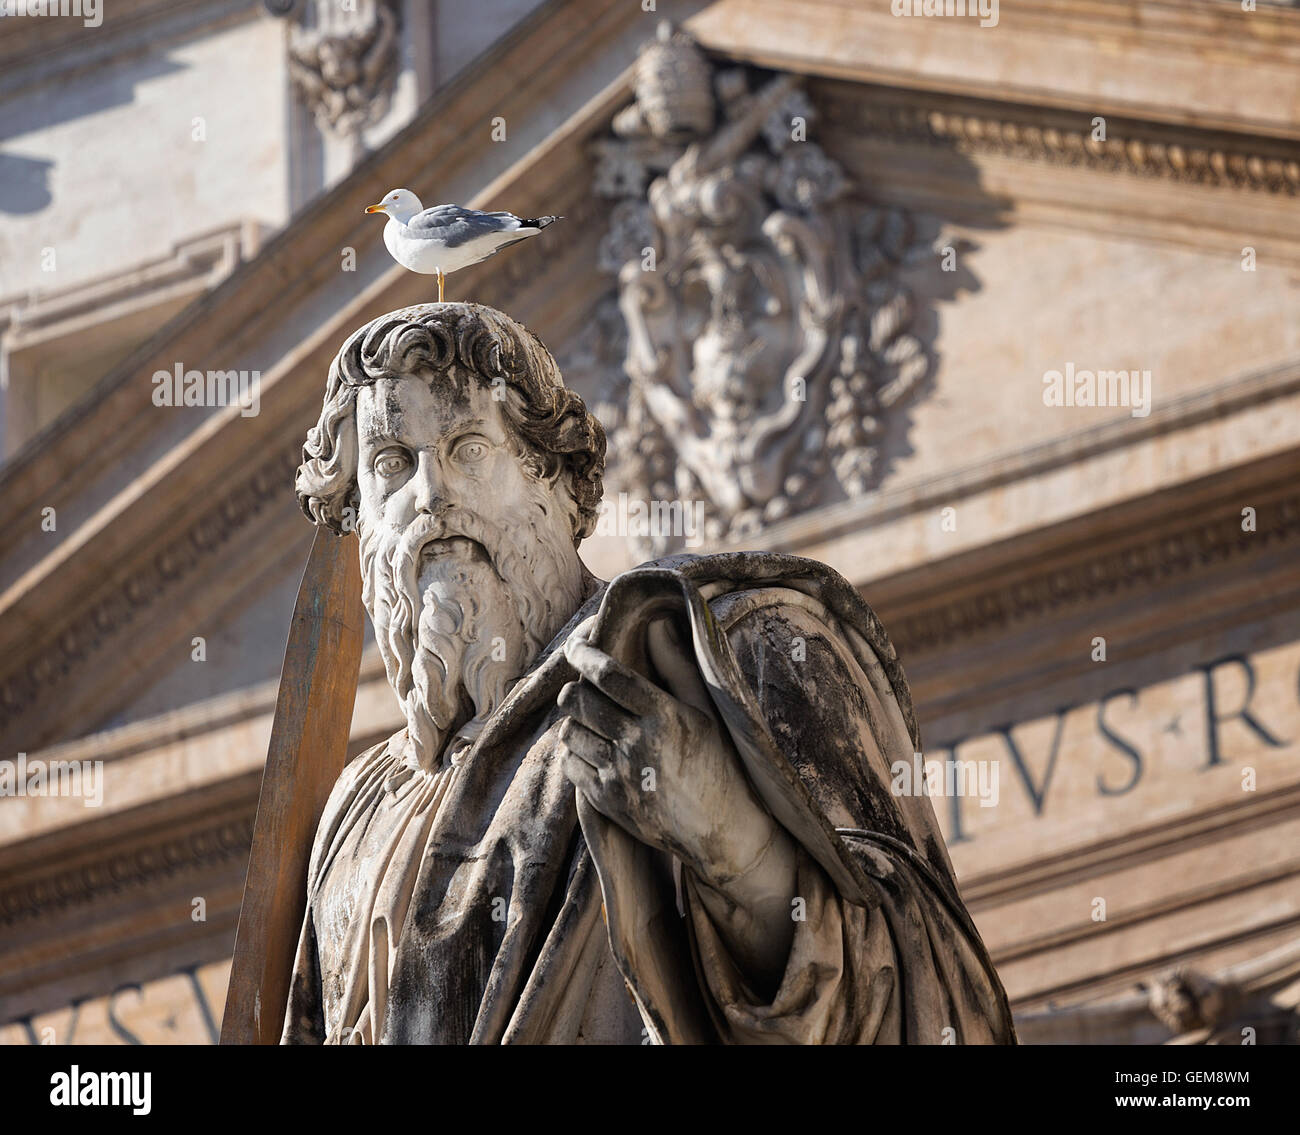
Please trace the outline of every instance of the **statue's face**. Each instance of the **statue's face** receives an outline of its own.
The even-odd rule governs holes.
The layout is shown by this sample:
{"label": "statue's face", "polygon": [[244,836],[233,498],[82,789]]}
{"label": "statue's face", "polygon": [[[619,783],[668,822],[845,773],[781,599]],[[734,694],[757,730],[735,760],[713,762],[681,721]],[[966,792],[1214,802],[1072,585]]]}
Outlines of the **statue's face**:
{"label": "statue's face", "polygon": [[[382,380],[359,391],[357,405],[359,451],[358,482],[364,526],[396,533],[406,531],[421,512],[434,513],[454,508],[490,522],[505,523],[536,487],[536,479],[526,467],[497,400],[480,384],[471,382],[463,393],[438,385],[432,390],[421,377]],[[486,556],[489,551],[472,539],[457,539],[454,534],[431,543],[425,550],[431,563],[454,563]],[[560,530],[557,537],[572,540]]]}
{"label": "statue's face", "polygon": [[357,392],[359,517],[364,593],[391,683],[406,708],[408,728],[427,760],[449,733],[473,716],[489,713],[538,651],[571,615],[581,600],[581,570],[572,539],[573,508],[563,478],[552,481],[538,475],[539,462],[515,436],[499,402],[476,380],[459,392],[453,385],[414,376],[382,380]]}
{"label": "statue's face", "polygon": [[784,282],[777,266],[757,247],[741,255],[729,249],[699,257],[684,273],[680,296],[679,327],[691,346],[692,390],[698,403],[721,421],[746,422],[781,399],[783,376],[793,357],[793,335]]}

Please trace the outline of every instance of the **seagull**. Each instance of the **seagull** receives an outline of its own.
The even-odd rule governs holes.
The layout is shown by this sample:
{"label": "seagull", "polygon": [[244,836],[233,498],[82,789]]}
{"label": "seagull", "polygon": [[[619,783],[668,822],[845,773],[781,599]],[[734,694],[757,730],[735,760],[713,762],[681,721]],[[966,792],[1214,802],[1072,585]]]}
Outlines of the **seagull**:
{"label": "seagull", "polygon": [[384,233],[385,246],[397,262],[413,272],[438,276],[438,300],[443,303],[445,275],[484,260],[503,248],[535,235],[561,217],[520,218],[508,212],[482,212],[450,203],[425,209],[417,195],[401,187],[388,193],[381,202],[367,207],[365,214],[385,214],[388,218]]}

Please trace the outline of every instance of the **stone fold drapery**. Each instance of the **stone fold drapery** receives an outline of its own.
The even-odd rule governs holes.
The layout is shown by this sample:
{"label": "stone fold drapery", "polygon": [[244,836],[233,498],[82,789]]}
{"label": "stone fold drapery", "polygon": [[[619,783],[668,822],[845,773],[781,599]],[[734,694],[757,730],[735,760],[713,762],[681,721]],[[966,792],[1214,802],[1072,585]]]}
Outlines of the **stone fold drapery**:
{"label": "stone fold drapery", "polygon": [[[877,619],[850,584],[821,564],[788,556],[737,553],[657,561],[620,576],[579,610],[490,719],[470,750],[428,784],[372,799],[403,767],[396,739],[355,759],[330,797],[313,857],[308,909],[284,1031],[287,1042],[527,1043],[547,1042],[782,1043],[1015,1043],[1005,993],[960,899],[929,799],[892,795],[890,765],[921,749],[902,670]],[[597,813],[563,776],[558,749],[559,690],[576,675],[559,648],[573,627],[594,613],[590,641],[722,722],[758,795],[800,848],[795,929],[785,969],[774,992],[757,992],[726,950],[698,896],[699,880]],[[358,894],[357,872],[375,861],[387,865],[382,910],[360,909],[375,896]],[[336,856],[359,828],[373,846],[364,861]],[[418,864],[400,865],[415,829],[425,843]],[[404,911],[399,935],[391,918]]]}

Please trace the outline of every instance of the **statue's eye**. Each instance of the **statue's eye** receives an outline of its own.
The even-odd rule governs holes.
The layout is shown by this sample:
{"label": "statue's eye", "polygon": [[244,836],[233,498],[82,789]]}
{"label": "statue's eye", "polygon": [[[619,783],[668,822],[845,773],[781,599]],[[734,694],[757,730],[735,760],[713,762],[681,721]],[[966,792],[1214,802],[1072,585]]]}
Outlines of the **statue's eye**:
{"label": "statue's eye", "polygon": [[476,438],[463,441],[457,445],[454,451],[454,456],[458,462],[473,463],[483,460],[488,454],[488,446],[485,441]]}
{"label": "statue's eye", "polygon": [[378,475],[385,478],[395,477],[406,471],[410,466],[410,460],[407,455],[398,451],[388,450],[378,455],[374,461],[373,468]]}

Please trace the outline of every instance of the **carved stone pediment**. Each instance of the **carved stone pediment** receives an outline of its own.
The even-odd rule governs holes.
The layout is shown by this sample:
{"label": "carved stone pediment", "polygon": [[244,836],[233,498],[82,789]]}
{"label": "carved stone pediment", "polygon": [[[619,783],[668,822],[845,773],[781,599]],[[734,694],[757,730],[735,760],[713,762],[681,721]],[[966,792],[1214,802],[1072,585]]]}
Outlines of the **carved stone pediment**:
{"label": "carved stone pediment", "polygon": [[[797,76],[715,66],[686,34],[665,25],[638,58],[634,102],[615,115],[610,136],[594,142],[596,193],[617,201],[599,251],[599,267],[618,282],[565,364],[565,373],[593,378],[601,391],[598,412],[610,431],[610,486],[638,499],[701,502],[707,539],[741,538],[800,509],[867,492],[880,476],[880,444],[888,416],[929,374],[933,357],[914,331],[914,299],[898,273],[908,260],[931,252],[907,210],[877,208],[856,193],[845,172],[808,134],[817,113]],[[659,555],[681,545],[672,535],[650,534],[638,551]]]}

